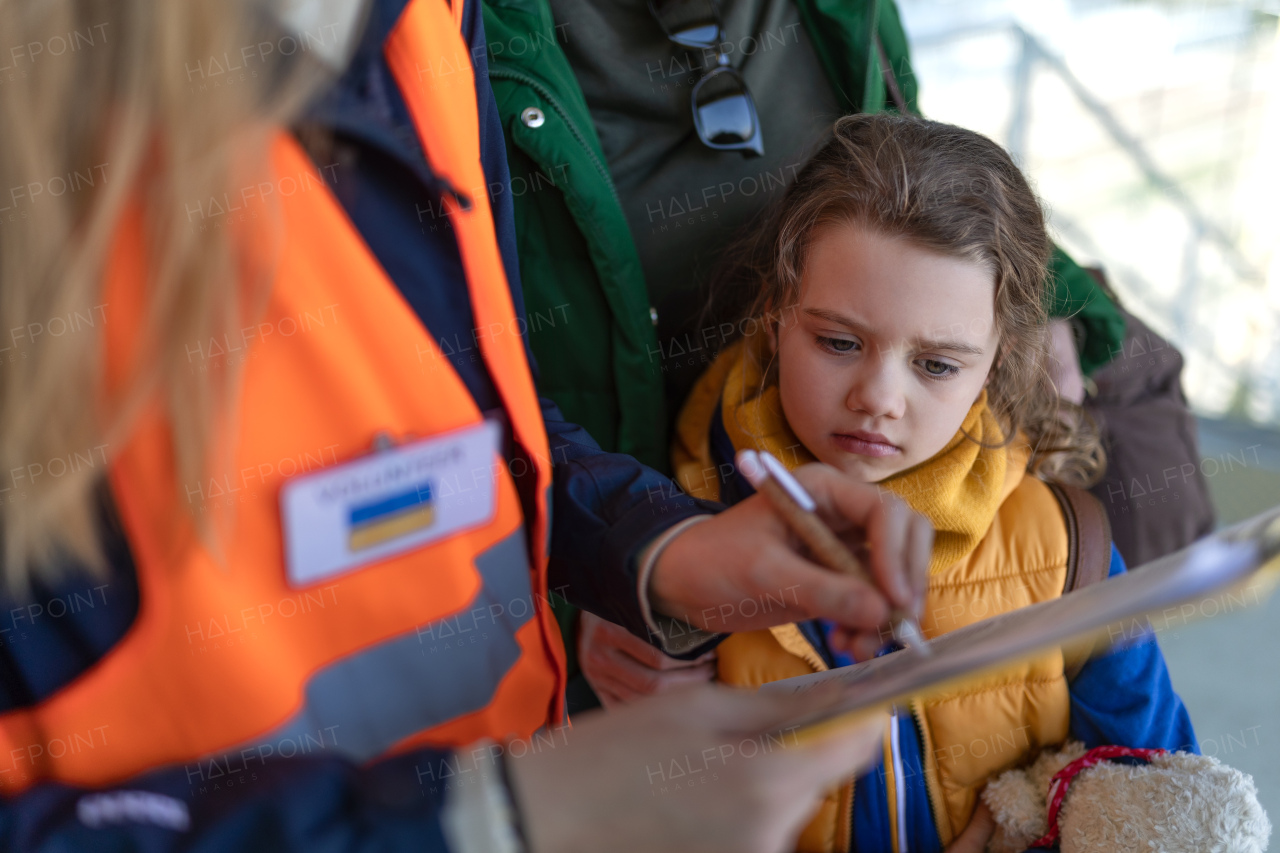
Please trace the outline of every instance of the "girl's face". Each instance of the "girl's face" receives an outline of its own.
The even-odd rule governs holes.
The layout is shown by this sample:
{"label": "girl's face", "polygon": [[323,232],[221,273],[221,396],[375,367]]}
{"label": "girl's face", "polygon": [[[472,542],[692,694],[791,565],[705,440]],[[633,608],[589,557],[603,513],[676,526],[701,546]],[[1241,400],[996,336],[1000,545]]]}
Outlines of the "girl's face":
{"label": "girl's face", "polygon": [[994,326],[994,275],[979,263],[926,251],[900,238],[886,236],[852,223],[825,227],[812,244],[800,290],[799,304],[778,327],[776,340],[781,402],[787,421],[803,444],[820,460],[866,483],[878,482],[931,458],[951,441],[986,382],[999,343]]}

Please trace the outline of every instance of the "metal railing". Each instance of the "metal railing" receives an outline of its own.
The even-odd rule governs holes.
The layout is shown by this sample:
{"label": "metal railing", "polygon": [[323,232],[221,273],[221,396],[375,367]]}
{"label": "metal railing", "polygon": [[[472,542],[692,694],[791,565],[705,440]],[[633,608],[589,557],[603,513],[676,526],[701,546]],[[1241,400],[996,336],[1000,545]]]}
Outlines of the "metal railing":
{"label": "metal railing", "polygon": [[1027,163],[1028,141],[1034,110],[1032,91],[1037,71],[1053,74],[1141,176],[1175,208],[1188,227],[1181,249],[1180,281],[1174,291],[1154,285],[1132,259],[1108,257],[1083,223],[1054,210],[1053,226],[1066,240],[1104,261],[1109,275],[1123,290],[1141,302],[1139,313],[1171,332],[1176,344],[1189,356],[1199,357],[1217,373],[1228,372],[1252,388],[1266,388],[1280,398],[1280,374],[1227,365],[1216,351],[1212,329],[1205,326],[1194,310],[1202,298],[1201,256],[1206,244],[1216,250],[1241,286],[1261,287],[1267,281],[1264,271],[1247,256],[1229,230],[1214,218],[1179,182],[1158,164],[1143,141],[1128,129],[1109,105],[1073,72],[1064,59],[1015,19],[1007,18],[987,23],[956,27],[914,39],[916,52],[963,39],[1004,35],[1015,41],[1016,57],[1008,72],[1011,103],[1004,143],[1016,162]]}

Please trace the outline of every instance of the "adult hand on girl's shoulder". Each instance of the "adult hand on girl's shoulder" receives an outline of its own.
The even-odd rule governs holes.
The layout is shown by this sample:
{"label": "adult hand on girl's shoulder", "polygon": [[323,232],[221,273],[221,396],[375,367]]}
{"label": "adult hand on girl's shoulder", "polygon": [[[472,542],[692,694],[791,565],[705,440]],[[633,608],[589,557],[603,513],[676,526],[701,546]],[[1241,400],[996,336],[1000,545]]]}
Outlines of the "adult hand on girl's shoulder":
{"label": "adult hand on girl's shoulder", "polygon": [[613,708],[648,695],[664,693],[681,686],[710,682],[716,673],[715,650],[711,651],[694,660],[677,660],[632,634],[628,629],[584,611],[580,615],[578,646],[580,668],[605,708]]}
{"label": "adult hand on girl's shoulder", "polygon": [[830,786],[872,765],[879,755],[885,726],[879,716],[860,724],[840,728],[811,741],[804,740],[789,722],[841,698],[836,690],[826,695],[778,695],[704,684],[645,699],[608,713],[590,712],[578,716],[555,747],[527,751],[510,762],[510,775],[532,853],[583,853],[667,850],[712,853],[774,853],[794,847],[795,839]]}
{"label": "adult hand on girl's shoulder", "polygon": [[810,618],[826,618],[838,624],[832,642],[862,658],[883,644],[880,628],[887,623],[891,606],[917,613],[923,601],[933,534],[930,523],[889,492],[859,482],[824,464],[809,464],[793,472],[813,497],[823,520],[849,546],[863,552],[875,585],[830,571],[806,558],[803,547],[764,496],[754,495],[704,523],[691,526],[668,544],[654,567],[649,586],[650,601],[656,610],[707,630],[717,632],[747,631]]}

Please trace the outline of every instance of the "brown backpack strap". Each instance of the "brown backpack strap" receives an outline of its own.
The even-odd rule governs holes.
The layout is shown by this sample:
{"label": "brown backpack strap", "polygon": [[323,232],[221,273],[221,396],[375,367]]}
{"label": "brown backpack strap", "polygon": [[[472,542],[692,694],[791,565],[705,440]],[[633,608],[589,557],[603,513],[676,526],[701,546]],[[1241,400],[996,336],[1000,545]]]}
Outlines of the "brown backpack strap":
{"label": "brown backpack strap", "polygon": [[1091,493],[1079,488],[1056,484],[1048,484],[1062,510],[1069,538],[1068,571],[1063,593],[1079,589],[1106,578],[1109,571],[1112,540],[1109,520],[1100,502]]}
{"label": "brown backpack strap", "polygon": [[[1081,589],[1108,577],[1111,559],[1112,541],[1110,524],[1102,504],[1089,492],[1075,487],[1056,484],[1047,484],[1060,505],[1068,535],[1068,554],[1067,573],[1063,594]],[[1070,657],[1075,661],[1068,665],[1066,673],[1068,681],[1073,680],[1089,657],[1091,646],[1080,649],[1078,661],[1074,650]]]}

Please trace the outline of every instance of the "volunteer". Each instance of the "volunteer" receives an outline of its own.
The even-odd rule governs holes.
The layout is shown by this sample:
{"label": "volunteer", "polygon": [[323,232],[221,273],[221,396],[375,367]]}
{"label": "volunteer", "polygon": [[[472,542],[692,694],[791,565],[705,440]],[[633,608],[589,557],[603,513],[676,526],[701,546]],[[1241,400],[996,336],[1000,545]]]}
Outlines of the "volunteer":
{"label": "volunteer", "polygon": [[[563,649],[546,601],[550,587],[674,653],[698,656],[723,632],[818,616],[838,621],[846,645],[869,647],[891,604],[914,606],[932,535],[923,519],[820,466],[801,473],[829,523],[850,540],[868,543],[879,590],[823,571],[796,553],[781,522],[759,501],[716,515],[631,458],[607,453],[536,394],[525,344],[510,206],[490,205],[485,187],[508,176],[484,63],[484,32],[476,2],[376,0],[354,50],[335,50],[345,23],[317,14],[289,31],[264,3],[121,1],[89,7],[68,2],[0,6],[0,32],[35,58],[0,88],[0,180],[28,192],[0,233],[0,316],[5,328],[32,331],[8,351],[3,371],[5,625],[0,625],[0,846],[5,849],[292,850],[776,850],[786,848],[825,786],[872,755],[879,732],[854,727],[802,745],[787,722],[831,699],[778,699],[708,687],[565,727]],[[321,55],[350,54],[345,73],[316,100]],[[665,767],[704,765],[670,793]],[[472,347],[470,361],[446,361],[441,338]],[[425,208],[444,212],[439,228],[420,227]]]}

